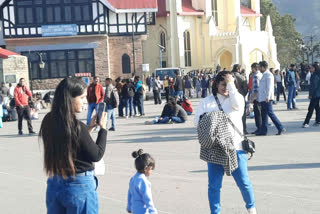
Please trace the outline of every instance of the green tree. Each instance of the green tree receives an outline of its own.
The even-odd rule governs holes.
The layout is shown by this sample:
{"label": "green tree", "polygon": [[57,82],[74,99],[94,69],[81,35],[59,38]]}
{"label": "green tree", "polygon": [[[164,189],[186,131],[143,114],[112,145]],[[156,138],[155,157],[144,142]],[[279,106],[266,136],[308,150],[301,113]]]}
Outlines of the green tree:
{"label": "green tree", "polygon": [[261,12],[263,16],[261,20],[261,26],[263,30],[265,29],[266,21],[267,16],[270,15],[271,21],[273,28],[273,34],[275,37],[277,48],[278,59],[282,68],[292,63],[296,63],[300,62],[301,57],[301,53],[300,46],[302,43],[302,38],[301,34],[297,32],[295,25],[295,21],[296,21],[294,17],[290,15],[283,15],[282,17],[278,10],[271,0],[261,0]]}

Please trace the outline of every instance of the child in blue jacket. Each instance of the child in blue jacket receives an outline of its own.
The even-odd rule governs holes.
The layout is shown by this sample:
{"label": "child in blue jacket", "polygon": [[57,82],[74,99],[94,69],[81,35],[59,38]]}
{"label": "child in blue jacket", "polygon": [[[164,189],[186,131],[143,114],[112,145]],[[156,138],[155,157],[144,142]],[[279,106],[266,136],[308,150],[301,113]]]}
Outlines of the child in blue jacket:
{"label": "child in blue jacket", "polygon": [[155,167],[155,162],[153,158],[147,153],[143,153],[142,149],[137,150],[132,153],[133,158],[135,158],[135,165],[137,172],[131,179],[129,185],[128,197],[127,212],[135,214],[156,214],[158,213],[154,205],[152,198],[151,188],[151,184],[147,177],[149,177],[152,173],[152,171]]}

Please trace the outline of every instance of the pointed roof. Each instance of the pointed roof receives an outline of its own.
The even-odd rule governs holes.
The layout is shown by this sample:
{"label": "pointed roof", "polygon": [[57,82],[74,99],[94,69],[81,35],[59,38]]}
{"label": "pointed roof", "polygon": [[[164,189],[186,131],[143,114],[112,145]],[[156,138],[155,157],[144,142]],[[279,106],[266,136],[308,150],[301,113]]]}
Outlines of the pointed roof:
{"label": "pointed roof", "polygon": [[157,12],[158,10],[157,4],[157,0],[102,0],[101,2],[105,4],[108,8],[116,13],[139,12]]}
{"label": "pointed roof", "polygon": [[273,32],[273,29],[271,21],[270,15],[268,15],[266,21],[265,31],[271,33]]}
{"label": "pointed roof", "polygon": [[258,13],[255,11],[249,8],[243,6],[242,5],[240,9],[241,15],[241,16],[246,17],[260,17],[263,15],[259,13]]}
{"label": "pointed roof", "polygon": [[15,56],[13,55],[20,56],[20,54],[19,54],[6,49],[0,48],[0,58],[5,58],[6,59],[10,57],[8,56]]}

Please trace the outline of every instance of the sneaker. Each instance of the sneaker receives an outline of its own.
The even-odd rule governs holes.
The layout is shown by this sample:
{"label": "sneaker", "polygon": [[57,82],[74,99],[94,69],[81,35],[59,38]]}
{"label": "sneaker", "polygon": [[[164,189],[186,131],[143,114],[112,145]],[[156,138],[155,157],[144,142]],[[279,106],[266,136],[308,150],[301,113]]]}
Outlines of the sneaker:
{"label": "sneaker", "polygon": [[130,118],[128,117],[130,116],[126,116],[126,119]]}
{"label": "sneaker", "polygon": [[115,128],[113,127],[108,129],[110,131],[115,131]]}
{"label": "sneaker", "polygon": [[248,213],[251,214],[257,214],[256,208],[251,208],[247,209]]}
{"label": "sneaker", "polygon": [[309,128],[310,127],[309,124],[304,124],[303,123],[302,128]]}
{"label": "sneaker", "polygon": [[31,131],[29,131],[29,135],[35,135],[36,133],[37,132]]}
{"label": "sneaker", "polygon": [[23,132],[21,131],[19,131],[19,135],[23,135]]}
{"label": "sneaker", "polygon": [[286,131],[286,129],[284,127],[282,130],[278,131],[279,132],[275,135],[283,135]]}

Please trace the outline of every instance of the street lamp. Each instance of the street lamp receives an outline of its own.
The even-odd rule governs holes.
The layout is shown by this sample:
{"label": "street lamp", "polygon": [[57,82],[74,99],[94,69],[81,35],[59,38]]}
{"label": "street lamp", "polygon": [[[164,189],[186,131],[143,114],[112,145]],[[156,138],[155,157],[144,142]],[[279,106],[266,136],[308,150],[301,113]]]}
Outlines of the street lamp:
{"label": "street lamp", "polygon": [[[31,58],[31,53],[29,49],[29,71],[30,85],[30,89],[32,92],[33,93],[32,75],[32,71]],[[39,67],[42,71],[45,67],[45,63],[42,58],[42,54],[44,53],[33,52],[35,53],[39,56],[40,60],[39,65]]]}
{"label": "street lamp", "polygon": [[163,45],[158,44],[157,45],[160,49],[160,68],[162,68],[162,54],[165,50],[165,47],[161,46]]}

